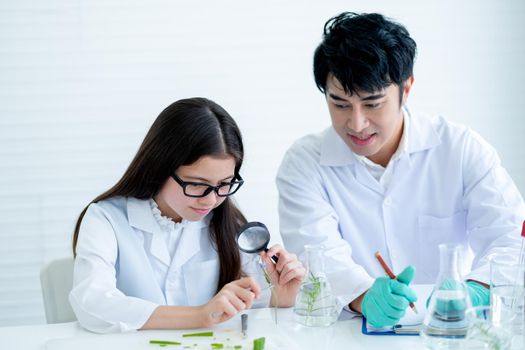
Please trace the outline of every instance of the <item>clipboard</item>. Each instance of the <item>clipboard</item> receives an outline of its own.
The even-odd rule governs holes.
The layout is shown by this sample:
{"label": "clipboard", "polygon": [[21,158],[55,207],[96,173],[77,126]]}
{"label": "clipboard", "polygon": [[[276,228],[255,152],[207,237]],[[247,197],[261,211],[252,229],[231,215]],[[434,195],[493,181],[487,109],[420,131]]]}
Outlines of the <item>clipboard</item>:
{"label": "clipboard", "polygon": [[408,326],[398,325],[391,327],[385,328],[378,330],[368,330],[366,318],[362,317],[362,325],[361,330],[363,335],[384,336],[418,336],[421,325],[413,326]]}

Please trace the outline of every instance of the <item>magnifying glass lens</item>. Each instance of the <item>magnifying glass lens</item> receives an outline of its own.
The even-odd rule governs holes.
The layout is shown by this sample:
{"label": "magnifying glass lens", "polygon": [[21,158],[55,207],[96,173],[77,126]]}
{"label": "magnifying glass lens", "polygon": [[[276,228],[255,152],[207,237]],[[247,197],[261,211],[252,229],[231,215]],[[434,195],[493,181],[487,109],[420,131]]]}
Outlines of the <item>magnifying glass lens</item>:
{"label": "magnifying glass lens", "polygon": [[[240,250],[246,253],[258,253],[262,251],[268,251],[267,247],[269,243],[270,239],[270,234],[266,226],[259,222],[250,222],[240,228],[237,234],[237,243]],[[272,260],[276,262],[278,260],[276,256],[272,256]]]}
{"label": "magnifying glass lens", "polygon": [[237,242],[240,249],[241,250],[247,253],[257,253],[264,250],[267,246],[269,242],[270,238],[269,232],[264,224],[256,222],[251,222],[241,227],[237,235]]}

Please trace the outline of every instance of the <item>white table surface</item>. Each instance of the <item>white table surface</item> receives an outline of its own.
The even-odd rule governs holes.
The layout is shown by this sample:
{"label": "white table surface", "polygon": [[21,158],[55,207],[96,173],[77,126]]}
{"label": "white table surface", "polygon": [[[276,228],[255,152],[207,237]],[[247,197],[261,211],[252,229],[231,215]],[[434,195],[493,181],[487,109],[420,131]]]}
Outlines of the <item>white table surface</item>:
{"label": "white table surface", "polygon": [[[415,350],[420,349],[425,349],[421,339],[417,336],[373,336],[361,334],[361,318],[341,320],[331,326],[322,328],[304,327],[294,321],[292,309],[277,309],[277,323],[280,330],[296,343],[298,349],[305,350],[312,349],[343,349],[347,350],[358,349],[386,349],[390,350],[405,349]],[[81,328],[77,322],[70,323],[7,327],[0,327],[0,349],[13,350],[17,349],[32,350],[41,350],[46,349],[46,344],[49,340],[74,337],[75,350],[89,349],[88,345],[92,346],[93,337],[111,339],[112,349],[118,349],[118,343],[115,348],[115,339],[122,340],[122,345],[129,342],[129,337],[136,337],[138,333],[152,339],[168,339],[172,331],[144,331],[114,335],[101,335],[92,333]],[[250,324],[259,320],[273,320],[274,314],[274,309],[256,309],[247,311]],[[227,323],[237,326],[240,322],[237,316]],[[175,349],[179,347],[163,347],[162,349]]]}

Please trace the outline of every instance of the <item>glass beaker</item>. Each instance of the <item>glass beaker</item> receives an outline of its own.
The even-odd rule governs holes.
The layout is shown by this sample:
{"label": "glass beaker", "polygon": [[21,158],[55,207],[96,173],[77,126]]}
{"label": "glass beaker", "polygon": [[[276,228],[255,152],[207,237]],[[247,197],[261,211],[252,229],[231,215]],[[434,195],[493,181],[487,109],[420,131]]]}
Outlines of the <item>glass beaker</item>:
{"label": "glass beaker", "polygon": [[431,296],[420,334],[428,348],[433,349],[454,349],[461,348],[467,332],[468,324],[465,313],[467,309],[471,307],[471,303],[467,288],[459,273],[459,258],[460,246],[453,244],[439,244],[440,256],[440,271]]}
{"label": "glass beaker", "polygon": [[328,326],[332,324],[336,321],[338,316],[335,298],[332,294],[331,287],[326,277],[324,265],[324,245],[305,245],[306,262],[305,263],[307,272],[299,291],[294,308],[295,319],[300,323],[307,326]]}
{"label": "glass beaker", "polygon": [[496,255],[490,261],[490,302],[493,321],[497,324],[503,325],[510,330],[512,335],[525,335],[525,325],[524,321],[525,315],[525,287],[524,283],[525,275],[525,265],[519,264],[515,256],[511,255]]}

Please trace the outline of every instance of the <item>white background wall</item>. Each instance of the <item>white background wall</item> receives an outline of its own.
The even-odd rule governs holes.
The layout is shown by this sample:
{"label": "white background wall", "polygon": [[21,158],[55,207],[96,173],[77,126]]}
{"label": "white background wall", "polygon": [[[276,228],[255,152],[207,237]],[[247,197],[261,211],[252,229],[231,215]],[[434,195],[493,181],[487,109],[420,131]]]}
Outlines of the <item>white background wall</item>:
{"label": "white background wall", "polygon": [[293,141],[304,134],[318,131],[330,124],[323,97],[316,89],[311,72],[312,54],[321,37],[322,27],[328,18],[345,10],[383,13],[405,24],[418,44],[419,52],[415,68],[416,82],[409,103],[415,109],[444,114],[453,120],[471,125],[499,150],[503,162],[521,189],[525,189],[524,149],[520,141],[525,133],[523,92],[525,52],[525,2],[519,0],[359,1],[268,1],[78,0],[3,0],[0,4],[0,325],[44,322],[38,274],[43,263],[53,258],[70,255],[71,232],[77,215],[86,203],[116,182],[130,161],[151,123],[162,109],[177,99],[194,96],[206,96],[224,106],[238,122],[244,134],[247,153],[243,175],[247,183],[237,197],[248,219],[266,222],[278,241],[277,198],[274,177],[283,154]]}

